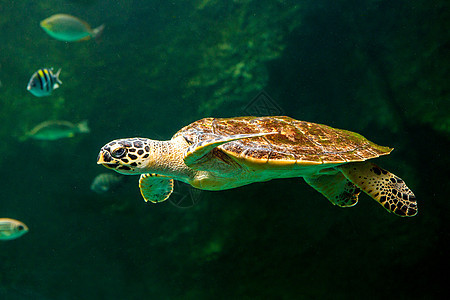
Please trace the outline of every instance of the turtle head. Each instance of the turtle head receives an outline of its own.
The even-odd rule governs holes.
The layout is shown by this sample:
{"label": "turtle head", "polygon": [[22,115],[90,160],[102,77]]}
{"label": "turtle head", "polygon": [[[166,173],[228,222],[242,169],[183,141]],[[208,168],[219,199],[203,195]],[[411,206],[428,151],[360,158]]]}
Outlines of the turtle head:
{"label": "turtle head", "polygon": [[97,159],[97,163],[102,165],[109,169],[115,170],[119,173],[128,175],[145,173],[145,170],[147,166],[148,157],[150,156],[150,148],[148,139],[140,138],[129,138],[125,139],[120,139],[112,141],[103,146],[101,149]]}

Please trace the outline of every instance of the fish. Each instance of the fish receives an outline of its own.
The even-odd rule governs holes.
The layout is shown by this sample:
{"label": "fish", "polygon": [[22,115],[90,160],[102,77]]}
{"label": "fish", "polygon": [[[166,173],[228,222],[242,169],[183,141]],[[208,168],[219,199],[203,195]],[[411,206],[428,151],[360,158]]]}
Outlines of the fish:
{"label": "fish", "polygon": [[66,138],[72,137],[79,133],[89,133],[90,131],[88,125],[87,120],[74,124],[68,121],[56,120],[51,120],[40,123],[20,138],[20,141],[24,141],[30,138],[32,139],[50,141]]}
{"label": "fish", "polygon": [[62,83],[59,78],[60,73],[61,69],[58,70],[56,74],[53,74],[53,68],[47,69],[49,68],[41,68],[32,75],[27,86],[27,90],[35,96],[37,97],[50,96],[53,90],[58,88]]}
{"label": "fish", "polygon": [[111,173],[101,173],[95,177],[90,187],[91,190],[99,194],[103,194],[111,190],[116,187],[122,182],[123,178],[123,176]]}
{"label": "fish", "polygon": [[86,22],[76,17],[66,14],[55,14],[41,21],[40,24],[41,28],[49,35],[57,40],[69,42],[88,40],[92,38],[96,39],[100,36],[104,29],[104,24],[94,29]]}
{"label": "fish", "polygon": [[0,240],[10,240],[15,239],[20,237],[29,231],[28,227],[22,222],[14,219],[6,218],[0,218]]}

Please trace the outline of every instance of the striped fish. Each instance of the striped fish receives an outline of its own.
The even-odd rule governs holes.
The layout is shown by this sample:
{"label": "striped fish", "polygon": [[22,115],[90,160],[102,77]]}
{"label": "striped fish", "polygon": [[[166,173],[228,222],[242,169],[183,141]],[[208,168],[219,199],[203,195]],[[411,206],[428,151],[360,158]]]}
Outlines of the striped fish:
{"label": "striped fish", "polygon": [[57,88],[63,83],[58,79],[61,69],[59,69],[57,73],[53,75],[53,68],[47,69],[49,68],[42,68],[35,72],[32,76],[27,86],[27,90],[31,92],[34,96],[39,97],[47,96],[51,95],[52,91]]}

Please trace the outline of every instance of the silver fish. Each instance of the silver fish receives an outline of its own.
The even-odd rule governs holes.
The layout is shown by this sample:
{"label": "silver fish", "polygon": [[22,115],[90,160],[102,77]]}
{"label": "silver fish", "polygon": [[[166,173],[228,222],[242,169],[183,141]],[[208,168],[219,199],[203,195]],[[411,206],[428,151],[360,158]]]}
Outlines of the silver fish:
{"label": "silver fish", "polygon": [[28,232],[28,227],[23,223],[17,220],[12,219],[8,218],[0,218],[0,240],[10,240],[15,239],[20,237],[24,234]]}
{"label": "silver fish", "polygon": [[90,131],[86,120],[76,124],[66,121],[56,120],[52,120],[41,123],[35,127],[30,131],[20,138],[21,142],[29,138],[40,140],[44,140],[51,141],[60,139],[65,138],[73,137],[76,133],[89,133]]}
{"label": "silver fish", "polygon": [[69,42],[86,40],[92,38],[97,38],[102,32],[104,28],[104,24],[94,29],[91,28],[89,24],[82,20],[73,16],[65,14],[56,14],[40,22],[40,26],[42,27],[44,31],[52,37],[58,40]]}
{"label": "silver fish", "polygon": [[55,75],[53,72],[53,68],[47,69],[49,68],[42,68],[35,72],[31,77],[27,86],[27,90],[35,96],[38,97],[49,96],[55,88],[56,90],[62,82],[60,81],[59,77],[61,70],[60,68]]}
{"label": "silver fish", "polygon": [[116,187],[122,182],[123,178],[124,177],[113,173],[101,173],[95,177],[90,187],[92,191],[97,192],[95,193],[101,194],[105,193]]}

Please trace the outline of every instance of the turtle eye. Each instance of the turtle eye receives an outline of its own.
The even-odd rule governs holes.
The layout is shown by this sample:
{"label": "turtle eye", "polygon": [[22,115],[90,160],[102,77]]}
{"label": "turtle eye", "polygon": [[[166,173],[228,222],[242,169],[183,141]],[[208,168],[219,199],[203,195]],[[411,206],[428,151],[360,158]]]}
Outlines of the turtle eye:
{"label": "turtle eye", "polygon": [[119,148],[115,150],[110,154],[115,158],[119,158],[123,157],[126,153],[126,148]]}

